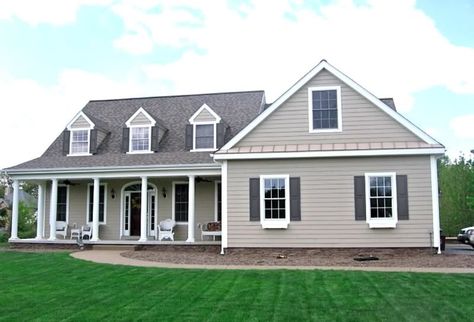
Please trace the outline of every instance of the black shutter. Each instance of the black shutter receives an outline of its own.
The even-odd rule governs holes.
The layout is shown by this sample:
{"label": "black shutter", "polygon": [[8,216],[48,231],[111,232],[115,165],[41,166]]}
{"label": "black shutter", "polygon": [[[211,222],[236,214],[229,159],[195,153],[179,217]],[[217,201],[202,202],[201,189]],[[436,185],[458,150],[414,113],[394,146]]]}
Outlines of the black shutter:
{"label": "black shutter", "polygon": [[97,134],[98,134],[96,129],[92,129],[90,132],[90,151],[88,151],[92,154],[96,154],[97,152]]}
{"label": "black shutter", "polygon": [[407,181],[407,175],[397,175],[396,177],[397,195],[398,220],[408,220],[409,218],[408,192]]}
{"label": "black shutter", "polygon": [[187,126],[186,124],[185,135],[185,149],[188,150],[192,150],[193,148],[193,126],[192,124],[188,124]]}
{"label": "black shutter", "polygon": [[124,127],[123,129],[122,140],[122,152],[124,153],[129,152],[129,136],[130,130],[128,127]]}
{"label": "black shutter", "polygon": [[250,178],[249,181],[249,207],[250,221],[259,221],[260,219],[260,179],[258,178]]}
{"label": "black shutter", "polygon": [[157,152],[159,148],[159,132],[160,130],[158,126],[155,126],[151,128],[151,150],[155,152]]}
{"label": "black shutter", "polygon": [[63,155],[67,155],[69,154],[70,140],[70,131],[66,130],[64,130],[63,133],[63,147],[62,149]]}
{"label": "black shutter", "polygon": [[366,220],[366,207],[365,184],[365,177],[363,176],[355,176],[354,179],[354,185],[355,207],[355,220]]}
{"label": "black shutter", "polygon": [[217,126],[216,133],[217,137],[216,140],[217,146],[216,148],[218,149],[222,147],[225,143],[225,137],[226,125],[223,123],[219,123],[215,126]]}
{"label": "black shutter", "polygon": [[301,221],[301,211],[300,190],[300,178],[298,177],[291,177],[290,180],[290,220],[293,221]]}

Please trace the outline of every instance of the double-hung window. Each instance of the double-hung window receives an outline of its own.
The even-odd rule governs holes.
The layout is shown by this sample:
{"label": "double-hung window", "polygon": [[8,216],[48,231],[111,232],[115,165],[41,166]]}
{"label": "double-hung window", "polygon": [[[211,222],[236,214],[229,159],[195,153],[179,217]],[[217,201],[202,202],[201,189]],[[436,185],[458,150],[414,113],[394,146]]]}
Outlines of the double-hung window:
{"label": "double-hung window", "polygon": [[131,127],[130,144],[130,152],[145,152],[150,151],[150,144],[151,128],[148,126],[144,127]]}
{"label": "double-hung window", "polygon": [[215,124],[196,124],[195,127],[195,145],[194,149],[198,150],[199,149],[215,149]]}
{"label": "double-hung window", "polygon": [[188,183],[174,183],[173,200],[173,206],[174,220],[178,223],[187,223],[188,221],[189,189]]}
{"label": "double-hung window", "polygon": [[366,218],[370,228],[395,228],[397,221],[397,202],[396,179],[396,173],[365,173],[366,201]]}
{"label": "double-hung window", "polygon": [[77,130],[71,130],[71,139],[70,154],[88,154],[89,152],[89,144],[90,130],[86,129],[79,129]]}
{"label": "double-hung window", "polygon": [[327,87],[311,87],[308,89],[309,111],[309,131],[314,133],[321,132],[335,132],[343,130],[342,129],[341,100],[340,87],[338,86],[331,86]]}
{"label": "double-hung window", "polygon": [[68,196],[68,190],[69,190],[68,186],[64,185],[60,185],[59,187],[58,185],[57,196],[57,207],[56,220],[59,221],[67,222],[68,220],[68,201],[69,203]]}
{"label": "double-hung window", "polygon": [[287,228],[290,221],[290,212],[289,175],[260,175],[260,207],[261,223],[263,228]]}

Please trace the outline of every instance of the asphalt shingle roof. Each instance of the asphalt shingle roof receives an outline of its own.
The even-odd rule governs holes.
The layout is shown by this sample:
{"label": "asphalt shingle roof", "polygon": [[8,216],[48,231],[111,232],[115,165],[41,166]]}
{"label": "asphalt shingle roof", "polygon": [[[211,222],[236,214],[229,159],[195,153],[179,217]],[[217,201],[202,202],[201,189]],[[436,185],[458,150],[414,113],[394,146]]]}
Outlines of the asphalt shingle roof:
{"label": "asphalt shingle roof", "polygon": [[[62,132],[40,157],[7,169],[16,170],[94,167],[189,164],[208,164],[214,162],[207,152],[190,152],[185,149],[185,127],[189,119],[202,105],[206,104],[214,110],[230,128],[230,138],[240,131],[261,112],[264,102],[264,91],[251,91],[247,92],[239,92],[173,96],[105,100],[90,101],[82,110],[99,127],[110,132],[98,149],[98,154],[91,156],[62,156]],[[160,152],[149,154],[126,154],[121,152],[122,130],[126,121],[141,107],[159,122],[164,123],[168,131],[160,144]]]}

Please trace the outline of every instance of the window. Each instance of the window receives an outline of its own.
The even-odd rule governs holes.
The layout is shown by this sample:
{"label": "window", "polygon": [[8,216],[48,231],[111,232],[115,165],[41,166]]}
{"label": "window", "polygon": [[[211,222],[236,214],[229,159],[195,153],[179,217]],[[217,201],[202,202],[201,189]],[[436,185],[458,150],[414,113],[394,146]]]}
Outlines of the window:
{"label": "window", "polygon": [[215,149],[215,142],[214,138],[215,130],[215,124],[206,124],[198,125],[199,124],[195,125],[195,149]]}
{"label": "window", "polygon": [[216,188],[216,211],[215,220],[221,222],[222,220],[222,187],[221,182],[216,182],[215,186]]}
{"label": "window", "polygon": [[268,176],[260,176],[260,204],[261,212],[260,210],[261,221],[263,228],[287,228],[289,221],[289,175],[284,175]]}
{"label": "window", "polygon": [[309,128],[310,132],[328,132],[341,131],[342,127],[341,126],[341,111],[340,86],[335,86],[333,87],[313,87],[309,88]]}
{"label": "window", "polygon": [[70,154],[88,154],[89,152],[89,130],[72,130],[71,133],[71,145]]}
{"label": "window", "polygon": [[[106,189],[105,184],[100,184],[99,193],[99,223],[105,223],[106,203]],[[90,224],[93,220],[93,205],[94,185],[89,183],[88,188],[88,221]]]}
{"label": "window", "polygon": [[174,220],[179,223],[179,222],[183,223],[188,221],[188,200],[189,202],[188,195],[189,190],[188,187],[188,183],[174,183],[173,205],[174,207],[173,211],[174,215]]}
{"label": "window", "polygon": [[57,209],[56,220],[59,221],[67,222],[68,218],[68,186],[58,186],[57,199]]}
{"label": "window", "polygon": [[132,127],[131,129],[130,142],[130,152],[150,151],[150,127]]}
{"label": "window", "polygon": [[396,177],[395,173],[375,173],[373,174],[366,174],[366,218],[370,228],[394,228],[397,221],[397,208]]}

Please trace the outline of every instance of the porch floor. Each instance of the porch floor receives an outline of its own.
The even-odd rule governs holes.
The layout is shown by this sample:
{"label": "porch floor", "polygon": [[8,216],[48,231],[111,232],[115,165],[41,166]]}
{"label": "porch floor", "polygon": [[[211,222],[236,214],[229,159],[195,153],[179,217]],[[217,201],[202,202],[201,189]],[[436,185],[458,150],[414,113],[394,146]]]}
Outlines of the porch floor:
{"label": "porch floor", "polygon": [[[198,245],[202,246],[211,245],[221,245],[221,241],[215,241],[211,240],[207,241],[201,241],[201,240],[193,242],[179,241],[167,241],[149,240],[144,242],[136,240],[101,240],[97,241],[83,240],[84,245],[185,245],[194,246]],[[72,245],[76,245],[78,240],[74,239],[57,239],[53,241],[46,239],[38,239],[32,238],[30,239],[21,239],[9,241],[10,244],[49,244]]]}

